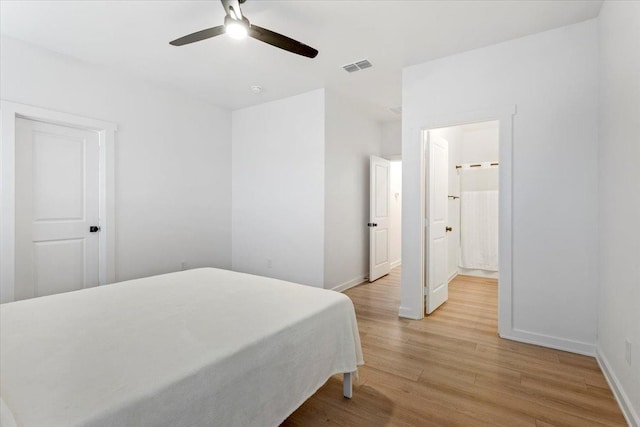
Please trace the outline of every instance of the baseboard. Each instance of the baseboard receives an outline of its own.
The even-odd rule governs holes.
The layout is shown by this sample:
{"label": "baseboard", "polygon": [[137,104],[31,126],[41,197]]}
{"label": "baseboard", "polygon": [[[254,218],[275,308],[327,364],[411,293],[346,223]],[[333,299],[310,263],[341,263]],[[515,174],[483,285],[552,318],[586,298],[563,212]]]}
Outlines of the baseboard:
{"label": "baseboard", "polygon": [[421,313],[409,308],[400,306],[399,311],[399,317],[406,318],[414,320],[419,320],[425,317]]}
{"label": "baseboard", "polygon": [[476,277],[495,279],[499,279],[499,271],[490,271],[479,269],[470,269],[459,267],[458,274]]}
{"label": "baseboard", "polygon": [[390,263],[390,268],[393,269],[401,265],[401,260],[398,260]]}
{"label": "baseboard", "polygon": [[459,274],[456,270],[456,272],[452,273],[449,277],[448,279],[448,283],[449,283]]}
{"label": "baseboard", "polygon": [[500,337],[511,340],[555,349],[575,353],[594,357],[596,354],[596,346],[593,344],[577,341],[536,333],[515,329],[500,333]]}
{"label": "baseboard", "polygon": [[330,289],[339,292],[343,292],[364,282],[365,282],[368,276],[364,275],[365,276],[359,276],[348,281],[338,285]]}
{"label": "baseboard", "polygon": [[611,369],[608,361],[598,347],[596,350],[596,359],[613,393],[628,424],[632,427],[640,427],[640,417],[638,413],[636,413],[627,394],[626,394],[613,370]]}

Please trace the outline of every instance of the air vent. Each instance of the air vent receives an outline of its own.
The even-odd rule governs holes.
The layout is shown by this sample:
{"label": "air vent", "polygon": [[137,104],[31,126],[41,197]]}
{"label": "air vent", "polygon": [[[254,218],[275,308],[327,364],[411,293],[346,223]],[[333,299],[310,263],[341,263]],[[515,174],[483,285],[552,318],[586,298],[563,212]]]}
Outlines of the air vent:
{"label": "air vent", "polygon": [[357,64],[355,64],[359,69],[363,69],[372,67],[372,64],[367,60],[363,60],[361,61],[355,63]]}
{"label": "air vent", "polygon": [[363,60],[350,64],[344,65],[342,68],[346,71],[350,73],[360,70],[372,67],[372,64],[367,60]]}
{"label": "air vent", "polygon": [[343,69],[350,73],[354,72],[359,70],[359,69],[356,64],[350,64],[343,66]]}

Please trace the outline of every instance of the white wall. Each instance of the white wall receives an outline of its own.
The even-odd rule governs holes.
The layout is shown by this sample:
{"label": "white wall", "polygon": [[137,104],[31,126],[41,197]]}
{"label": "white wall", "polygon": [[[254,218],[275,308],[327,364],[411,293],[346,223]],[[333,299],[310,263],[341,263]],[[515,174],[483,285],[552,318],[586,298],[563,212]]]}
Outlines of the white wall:
{"label": "white wall", "polygon": [[287,280],[308,285],[324,287],[324,236],[325,146],[325,95],[322,89],[232,112],[232,219],[232,264],[234,270]]}
{"label": "white wall", "polygon": [[[614,389],[618,388],[632,425],[640,426],[640,225],[640,168],[638,164],[640,154],[640,3],[608,1],[603,4],[599,19],[600,64],[600,87],[599,154],[600,163],[599,184],[600,287],[598,302],[598,354],[614,380]],[[632,358],[630,366],[625,360],[625,337],[632,341]]]}
{"label": "white wall", "polygon": [[462,163],[472,163],[491,162],[499,160],[499,147],[498,143],[499,137],[499,129],[498,122],[489,122],[492,124],[486,123],[488,127],[474,130],[464,129],[463,133],[462,154]]}
{"label": "white wall", "polygon": [[229,112],[173,90],[106,70],[3,36],[0,42],[0,91],[1,99],[117,123],[118,127],[115,144],[116,278],[122,280],[179,270],[183,260],[191,267],[204,266],[230,267],[231,155],[230,145],[231,135]]}
{"label": "white wall", "polygon": [[392,122],[386,122],[381,124],[382,140],[381,156],[387,158],[401,156],[402,152],[402,121],[394,121]]}
{"label": "white wall", "polygon": [[363,113],[361,109],[347,99],[333,92],[327,92],[325,107],[326,118],[325,127],[325,251],[324,284],[325,288],[343,287],[361,283],[368,273],[369,263],[369,231],[366,225],[369,220],[369,159],[371,155],[380,155],[381,147],[381,133],[380,124]]}
{"label": "white wall", "polygon": [[503,111],[505,106],[518,105],[513,125],[513,303],[513,329],[530,341],[589,352],[593,351],[595,342],[597,279],[597,65],[597,23],[593,20],[405,68],[403,72],[403,267],[401,309],[405,315],[420,316],[421,237],[422,229],[420,183],[421,179],[420,130],[427,122],[442,120],[465,112],[491,109]]}
{"label": "white wall", "polygon": [[391,195],[390,204],[390,225],[389,229],[390,249],[390,255],[391,267],[394,268],[401,264],[401,233],[402,229],[401,224],[402,217],[401,213],[402,199],[402,161],[392,161],[390,164],[390,191]]}

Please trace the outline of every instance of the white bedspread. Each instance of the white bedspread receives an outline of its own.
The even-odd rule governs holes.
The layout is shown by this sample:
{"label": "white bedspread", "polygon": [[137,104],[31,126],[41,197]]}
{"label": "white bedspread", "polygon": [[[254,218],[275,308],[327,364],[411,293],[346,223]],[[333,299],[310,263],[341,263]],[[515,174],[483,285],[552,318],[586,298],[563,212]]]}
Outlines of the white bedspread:
{"label": "white bedspread", "polygon": [[363,361],[353,305],[347,296],[339,293],[246,274],[208,268],[169,274],[8,304],[0,305],[0,395],[13,414],[18,426],[114,426],[272,426],[280,423],[334,374],[355,371]]}

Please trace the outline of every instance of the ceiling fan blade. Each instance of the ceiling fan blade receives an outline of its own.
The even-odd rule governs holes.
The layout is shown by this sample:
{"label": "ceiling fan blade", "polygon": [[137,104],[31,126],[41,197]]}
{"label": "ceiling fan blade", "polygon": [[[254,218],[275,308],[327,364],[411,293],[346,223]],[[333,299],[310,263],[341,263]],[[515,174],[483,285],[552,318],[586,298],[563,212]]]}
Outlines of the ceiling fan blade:
{"label": "ceiling fan blade", "polygon": [[177,39],[170,42],[170,44],[176,46],[180,46],[196,42],[217,36],[224,33],[225,29],[224,25],[219,26],[203,30],[187,35]]}
{"label": "ceiling fan blade", "polygon": [[258,26],[251,24],[248,34],[251,37],[271,45],[306,57],[313,58],[317,56],[318,52],[317,50],[309,46],[288,37]]}

